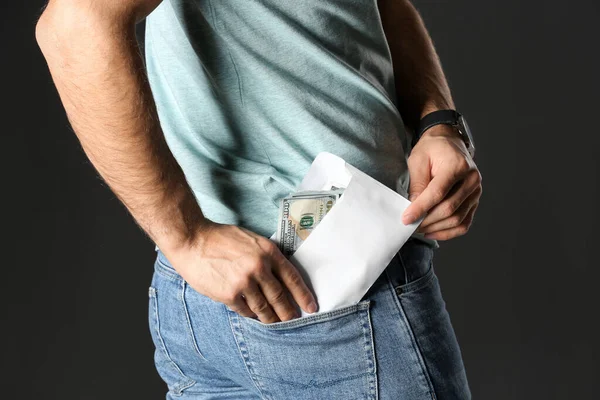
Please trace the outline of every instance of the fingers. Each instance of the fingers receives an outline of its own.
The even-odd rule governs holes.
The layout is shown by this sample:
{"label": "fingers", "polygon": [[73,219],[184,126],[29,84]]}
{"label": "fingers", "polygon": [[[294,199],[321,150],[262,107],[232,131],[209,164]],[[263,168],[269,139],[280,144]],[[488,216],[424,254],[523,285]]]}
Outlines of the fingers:
{"label": "fingers", "polygon": [[[435,230],[447,229],[461,223],[473,203],[477,201],[481,193],[481,188],[478,171],[472,170],[464,179],[456,183],[449,192],[444,200],[440,203],[434,206],[429,212],[417,230],[417,232],[425,233],[425,229],[435,224]],[[454,225],[448,225],[450,221],[458,216],[462,217],[460,221]],[[438,226],[436,223],[447,220],[444,224]],[[470,203],[465,206],[462,205],[470,198]],[[475,191],[479,191],[477,196],[472,196]],[[461,206],[462,216],[458,211]],[[429,233],[433,230],[428,229]]]}
{"label": "fingers", "polygon": [[261,322],[266,323],[271,323],[280,321],[278,317],[265,297],[256,282],[251,282],[248,287],[244,292],[244,296],[246,297],[246,302],[249,308],[257,315]]}
{"label": "fingers", "polygon": [[[462,203],[452,214],[435,222],[423,227],[425,220],[418,230],[421,233],[427,234],[445,230],[457,227],[461,225],[474,205],[478,203],[481,193],[480,187],[477,187]],[[426,220],[432,215],[438,207],[443,208],[447,207],[444,202],[434,208],[427,217]]]}
{"label": "fingers", "polygon": [[449,240],[456,237],[464,235],[469,229],[473,221],[474,215],[479,203],[477,203],[470,209],[467,215],[463,221],[459,226],[434,233],[426,234],[425,237],[431,239],[443,241],[445,240]]}
{"label": "fingers", "polygon": [[253,318],[258,317],[250,308],[246,302],[245,296],[241,295],[236,298],[234,302],[228,305],[231,310],[245,317]]}
{"label": "fingers", "polygon": [[259,238],[259,245],[263,254],[251,261],[246,260],[242,269],[243,273],[237,274],[235,278],[227,279],[230,284],[223,302],[233,310],[244,316],[257,316],[262,323],[271,323],[281,321],[286,321],[300,317],[294,300],[305,310],[311,313],[317,310],[316,303],[311,309],[311,303],[315,303],[315,299],[297,270],[285,257],[274,243],[267,239]]}
{"label": "fingers", "polygon": [[403,214],[402,222],[407,225],[416,221],[424,215],[433,207],[441,202],[446,196],[456,181],[462,178],[462,176],[455,174],[457,173],[444,171],[442,172],[431,180],[425,189],[407,208]]}
{"label": "fingers", "polygon": [[298,271],[291,262],[289,262],[281,252],[277,251],[280,254],[273,257],[274,265],[273,272],[287,288],[298,305],[305,311],[309,313],[313,313],[317,311],[318,307],[315,298]]}
{"label": "fingers", "polygon": [[299,316],[295,308],[291,303],[288,296],[288,293],[279,280],[269,273],[263,277],[259,282],[259,286],[267,300],[279,319],[282,321],[290,320]]}

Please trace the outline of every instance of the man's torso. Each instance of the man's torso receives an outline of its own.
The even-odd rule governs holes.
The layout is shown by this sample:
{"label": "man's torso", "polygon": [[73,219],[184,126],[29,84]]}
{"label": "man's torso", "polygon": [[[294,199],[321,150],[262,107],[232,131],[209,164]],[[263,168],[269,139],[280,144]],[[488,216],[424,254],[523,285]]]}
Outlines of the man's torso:
{"label": "man's torso", "polygon": [[146,58],[149,77],[165,137],[199,202],[206,217],[217,222],[239,225],[266,236],[271,236],[277,225],[278,199],[290,194],[299,183],[317,154],[322,151],[334,153],[406,197],[409,176],[406,163],[409,139],[396,105],[391,57],[374,0],[315,0],[303,1],[281,0],[165,0],[146,20]]}

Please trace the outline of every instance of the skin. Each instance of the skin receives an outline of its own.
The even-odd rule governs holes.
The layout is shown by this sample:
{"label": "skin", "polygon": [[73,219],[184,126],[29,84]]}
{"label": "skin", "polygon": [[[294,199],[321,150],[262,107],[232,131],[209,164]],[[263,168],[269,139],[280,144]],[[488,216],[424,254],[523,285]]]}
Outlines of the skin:
{"label": "skin", "polygon": [[[156,243],[177,271],[193,289],[247,317],[256,317],[266,324],[298,317],[293,302],[309,313],[318,310],[314,297],[295,268],[270,240],[241,227],[216,223],[205,218],[183,173],[169,149],[163,135],[135,36],[134,25],[157,7],[161,0],[50,0],[36,26],[36,39],[45,58],[70,122],[86,154],[103,179],[128,210],[142,230]],[[474,185],[481,179],[460,138],[450,129],[441,127],[429,130],[414,148],[408,161],[411,175],[411,197],[415,200],[407,211],[416,216],[430,212],[421,227],[443,239],[463,234],[465,222],[471,220],[475,207],[465,205],[478,202]],[[384,25],[393,55],[397,65],[409,60],[420,68],[399,65],[395,70],[399,88],[408,82],[412,84],[410,90],[401,91],[400,111],[408,122],[452,102],[433,47],[421,21],[409,2],[388,0],[378,4],[390,13]],[[409,39],[396,38],[394,17],[406,18]]]}
{"label": "skin", "polygon": [[[412,150],[407,161],[410,175],[409,199],[413,203],[403,212],[402,223],[409,224],[425,216],[417,231],[432,239],[447,240],[463,235],[470,229],[482,192],[482,177],[458,132],[448,125],[438,125],[426,131]],[[418,12],[408,0],[377,0],[382,22],[391,52],[394,68],[398,108],[404,120],[407,129],[414,132],[420,119],[429,113],[438,110],[455,108],[448,85],[432,41]]]}

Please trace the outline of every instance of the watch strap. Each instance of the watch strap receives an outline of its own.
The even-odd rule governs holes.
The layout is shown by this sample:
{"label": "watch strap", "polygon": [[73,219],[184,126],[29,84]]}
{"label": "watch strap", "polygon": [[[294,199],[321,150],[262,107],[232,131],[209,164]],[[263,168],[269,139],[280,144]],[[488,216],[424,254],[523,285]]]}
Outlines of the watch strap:
{"label": "watch strap", "polygon": [[423,134],[427,130],[435,125],[444,124],[455,126],[459,126],[459,119],[461,114],[454,110],[439,110],[430,113],[423,117],[420,121],[414,136],[413,139],[413,147]]}

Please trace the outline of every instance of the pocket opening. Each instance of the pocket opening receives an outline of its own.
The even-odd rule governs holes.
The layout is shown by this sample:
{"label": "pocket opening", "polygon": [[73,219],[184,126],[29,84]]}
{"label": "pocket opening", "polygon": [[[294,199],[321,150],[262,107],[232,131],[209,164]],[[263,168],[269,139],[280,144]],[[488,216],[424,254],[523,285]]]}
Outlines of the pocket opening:
{"label": "pocket opening", "polygon": [[421,277],[415,280],[408,283],[396,286],[394,289],[397,295],[401,296],[401,295],[410,293],[418,290],[428,285],[431,281],[434,276],[434,272],[432,263],[430,261],[430,265],[427,272]]}
{"label": "pocket opening", "polygon": [[428,284],[434,274],[433,269],[433,250],[428,246],[422,242],[412,239],[404,245],[396,255],[400,267],[392,269],[386,269],[390,282],[397,294],[405,294],[419,289]]}
{"label": "pocket opening", "polygon": [[345,316],[354,312],[364,310],[370,307],[371,300],[367,299],[351,305],[338,308],[329,311],[318,313],[320,312],[303,317],[296,318],[288,321],[284,321],[267,324],[255,319],[241,316],[246,321],[263,328],[271,330],[282,330],[302,327],[320,322],[328,321]]}

